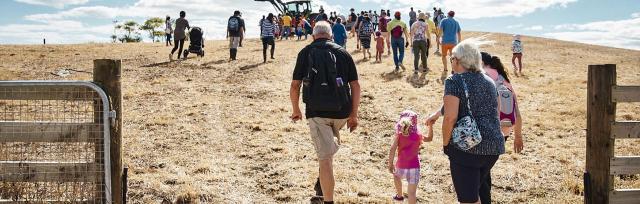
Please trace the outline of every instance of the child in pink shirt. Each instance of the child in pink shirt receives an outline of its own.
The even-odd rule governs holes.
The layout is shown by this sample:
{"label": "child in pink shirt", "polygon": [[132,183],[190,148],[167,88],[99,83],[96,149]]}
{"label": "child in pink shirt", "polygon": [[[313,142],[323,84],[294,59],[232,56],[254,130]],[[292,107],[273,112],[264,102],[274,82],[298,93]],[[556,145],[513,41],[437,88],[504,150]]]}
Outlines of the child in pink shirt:
{"label": "child in pink shirt", "polygon": [[[430,142],[433,137],[433,131],[432,126],[429,126],[429,133],[427,137],[423,137],[419,132],[417,123],[418,119],[418,114],[410,110],[405,110],[400,114],[400,118],[395,126],[396,132],[389,154],[388,170],[394,175],[394,183],[396,191],[396,195],[392,198],[397,201],[401,201],[404,200],[402,189],[402,179],[406,178],[408,185],[408,197],[409,203],[416,203],[416,193],[418,184],[420,177],[420,166],[419,155],[420,147],[422,142]],[[398,158],[394,166],[394,157],[397,151]]]}

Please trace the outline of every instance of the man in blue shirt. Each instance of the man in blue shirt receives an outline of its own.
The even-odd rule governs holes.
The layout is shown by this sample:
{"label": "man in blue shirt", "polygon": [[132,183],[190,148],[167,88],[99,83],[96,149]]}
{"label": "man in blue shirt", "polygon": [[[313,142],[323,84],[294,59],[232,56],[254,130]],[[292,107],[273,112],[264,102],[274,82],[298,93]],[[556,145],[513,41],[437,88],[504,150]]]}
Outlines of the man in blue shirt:
{"label": "man in blue shirt", "polygon": [[448,73],[447,64],[447,56],[451,56],[452,49],[456,46],[458,42],[462,40],[461,37],[461,29],[459,23],[454,19],[455,11],[448,11],[448,17],[444,19],[440,22],[439,27],[442,31],[442,59],[444,70],[444,74]]}
{"label": "man in blue shirt", "polygon": [[336,22],[333,26],[332,29],[333,35],[333,39],[335,43],[346,49],[347,33],[345,26],[342,23],[342,18],[337,18]]}

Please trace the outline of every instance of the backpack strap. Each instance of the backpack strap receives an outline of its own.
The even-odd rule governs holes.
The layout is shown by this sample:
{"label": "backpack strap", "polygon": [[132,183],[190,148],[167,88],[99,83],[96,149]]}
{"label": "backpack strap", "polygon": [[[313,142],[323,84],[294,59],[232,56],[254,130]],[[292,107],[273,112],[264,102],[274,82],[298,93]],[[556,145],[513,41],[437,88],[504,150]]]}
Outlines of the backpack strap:
{"label": "backpack strap", "polygon": [[307,66],[307,78],[310,79],[312,71],[315,73],[317,73],[317,69],[315,72],[314,69],[314,62],[312,56],[312,55],[316,48],[315,47],[311,47],[308,52],[307,55],[307,61],[309,64]]}

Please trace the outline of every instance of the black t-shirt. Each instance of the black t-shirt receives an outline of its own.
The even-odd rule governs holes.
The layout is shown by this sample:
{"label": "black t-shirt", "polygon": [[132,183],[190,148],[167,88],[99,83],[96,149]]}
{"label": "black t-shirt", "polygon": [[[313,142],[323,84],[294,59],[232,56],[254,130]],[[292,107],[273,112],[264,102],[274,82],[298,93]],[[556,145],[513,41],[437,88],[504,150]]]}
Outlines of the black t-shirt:
{"label": "black t-shirt", "polygon": [[357,15],[355,13],[351,13],[350,16],[350,21],[354,23],[355,23],[357,19]]}
{"label": "black t-shirt", "polygon": [[[238,22],[238,29],[237,31],[229,30],[229,37],[241,37],[242,33],[241,34],[241,29],[245,29],[245,24],[243,19],[239,17],[235,16],[231,16],[229,19],[229,21],[233,18],[237,18]],[[229,29],[228,27],[227,29]]]}
{"label": "black t-shirt", "polygon": [[[334,50],[333,53],[335,55],[336,59],[337,76],[342,78],[342,80],[346,85],[350,82],[358,80],[358,76],[355,64],[350,54],[343,48],[327,39],[318,39],[300,51],[298,55],[296,65],[293,74],[293,80],[302,80],[306,74],[308,69],[308,60],[309,50],[312,48],[330,48]],[[341,119],[348,118],[352,108],[350,103],[349,105],[343,107],[342,111],[334,112],[311,111],[307,108],[305,114],[307,118],[319,117],[324,118]]]}

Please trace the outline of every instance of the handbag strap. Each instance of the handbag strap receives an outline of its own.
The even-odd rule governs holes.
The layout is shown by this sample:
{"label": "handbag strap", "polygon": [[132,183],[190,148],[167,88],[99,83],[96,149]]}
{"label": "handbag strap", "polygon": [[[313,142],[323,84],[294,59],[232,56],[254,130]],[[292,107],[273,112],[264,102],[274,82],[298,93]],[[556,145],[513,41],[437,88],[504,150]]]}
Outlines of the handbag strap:
{"label": "handbag strap", "polygon": [[469,96],[467,84],[465,82],[464,78],[461,73],[460,75],[462,79],[463,87],[465,93],[465,97],[467,98],[466,102],[469,113],[472,118],[473,116],[473,115],[470,105],[470,98]]}

